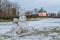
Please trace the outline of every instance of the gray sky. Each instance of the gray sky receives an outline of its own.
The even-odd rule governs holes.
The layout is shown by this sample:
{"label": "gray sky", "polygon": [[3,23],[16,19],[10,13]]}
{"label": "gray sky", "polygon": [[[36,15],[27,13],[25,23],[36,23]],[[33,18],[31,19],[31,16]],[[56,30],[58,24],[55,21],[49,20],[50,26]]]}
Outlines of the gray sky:
{"label": "gray sky", "polygon": [[25,8],[27,10],[32,10],[36,8],[39,9],[42,7],[46,10],[48,11],[46,12],[58,12],[60,9],[60,0],[9,0],[12,2],[16,2],[20,4],[21,8]]}

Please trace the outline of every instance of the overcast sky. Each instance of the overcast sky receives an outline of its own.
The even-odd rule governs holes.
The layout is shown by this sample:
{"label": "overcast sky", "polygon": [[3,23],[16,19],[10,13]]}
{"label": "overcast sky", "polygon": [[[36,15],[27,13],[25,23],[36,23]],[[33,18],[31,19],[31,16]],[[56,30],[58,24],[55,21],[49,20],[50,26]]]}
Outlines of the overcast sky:
{"label": "overcast sky", "polygon": [[46,10],[48,11],[46,12],[58,12],[60,9],[60,0],[10,0],[11,2],[15,2],[20,3],[18,4],[22,7],[20,8],[25,8],[27,10],[32,10],[36,8],[39,9],[42,7]]}

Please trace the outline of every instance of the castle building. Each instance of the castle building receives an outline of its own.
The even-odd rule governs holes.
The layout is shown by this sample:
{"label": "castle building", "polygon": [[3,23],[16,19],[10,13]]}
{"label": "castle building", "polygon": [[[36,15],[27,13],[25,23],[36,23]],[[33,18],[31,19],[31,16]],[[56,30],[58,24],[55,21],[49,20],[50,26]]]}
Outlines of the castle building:
{"label": "castle building", "polygon": [[43,17],[47,16],[47,12],[42,8],[38,11],[37,15],[38,13],[38,16],[45,16]]}

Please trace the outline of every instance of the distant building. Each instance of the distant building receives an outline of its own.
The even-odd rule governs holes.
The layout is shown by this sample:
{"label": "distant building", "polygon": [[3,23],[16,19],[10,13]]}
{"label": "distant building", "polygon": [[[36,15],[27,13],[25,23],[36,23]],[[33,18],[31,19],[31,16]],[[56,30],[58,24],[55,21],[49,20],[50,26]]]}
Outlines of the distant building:
{"label": "distant building", "polygon": [[57,16],[58,17],[60,17],[60,11],[58,11]]}
{"label": "distant building", "polygon": [[32,15],[32,11],[28,11],[27,10],[26,15]]}
{"label": "distant building", "polygon": [[56,17],[56,13],[48,13],[48,17]]}
{"label": "distant building", "polygon": [[37,15],[38,13],[38,16],[45,16],[43,17],[47,16],[47,12],[42,8],[38,11]]}

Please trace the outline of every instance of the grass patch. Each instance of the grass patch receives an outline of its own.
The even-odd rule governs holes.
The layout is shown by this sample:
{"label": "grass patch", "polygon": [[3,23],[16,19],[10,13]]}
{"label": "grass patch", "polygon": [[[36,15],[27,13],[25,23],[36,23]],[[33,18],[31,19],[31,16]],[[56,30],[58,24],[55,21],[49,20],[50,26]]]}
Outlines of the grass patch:
{"label": "grass patch", "polygon": [[12,22],[12,20],[0,20],[0,22]]}

